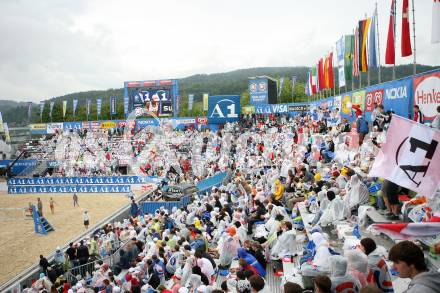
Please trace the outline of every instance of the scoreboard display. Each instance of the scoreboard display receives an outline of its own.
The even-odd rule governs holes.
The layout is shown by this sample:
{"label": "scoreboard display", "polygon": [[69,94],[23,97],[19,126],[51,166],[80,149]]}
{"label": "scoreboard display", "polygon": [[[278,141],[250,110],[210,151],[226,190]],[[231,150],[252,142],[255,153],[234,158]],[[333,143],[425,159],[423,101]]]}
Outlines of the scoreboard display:
{"label": "scoreboard display", "polygon": [[133,102],[133,108],[143,108],[145,112],[153,114],[158,117],[167,117],[173,115],[173,104],[170,93],[170,89],[151,89],[145,90],[134,91]]}

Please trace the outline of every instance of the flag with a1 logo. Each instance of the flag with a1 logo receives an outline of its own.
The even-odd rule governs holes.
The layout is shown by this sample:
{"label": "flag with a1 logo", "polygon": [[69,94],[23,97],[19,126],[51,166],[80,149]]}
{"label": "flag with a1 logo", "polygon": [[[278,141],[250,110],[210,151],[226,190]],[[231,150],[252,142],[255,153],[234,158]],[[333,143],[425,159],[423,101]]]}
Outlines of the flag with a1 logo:
{"label": "flag with a1 logo", "polygon": [[416,192],[420,195],[430,197],[434,196],[437,189],[440,185],[440,131],[434,129],[399,116],[393,115],[386,137],[386,142],[382,145],[369,173],[369,177],[381,177]]}

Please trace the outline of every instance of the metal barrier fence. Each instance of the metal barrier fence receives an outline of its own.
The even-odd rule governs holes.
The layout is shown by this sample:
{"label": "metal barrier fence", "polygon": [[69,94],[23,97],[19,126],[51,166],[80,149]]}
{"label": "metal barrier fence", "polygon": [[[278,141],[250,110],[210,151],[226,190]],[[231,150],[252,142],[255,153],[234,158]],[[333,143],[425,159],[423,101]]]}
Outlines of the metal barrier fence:
{"label": "metal barrier fence", "polygon": [[[0,286],[0,292],[5,293],[9,293],[20,292],[23,286],[31,287],[33,280],[38,280],[41,269],[38,263],[36,263],[30,267],[11,279]],[[77,237],[66,242],[66,244],[61,248],[64,252],[68,247],[69,242],[78,242],[107,223],[111,223],[113,224],[122,220],[129,217],[130,209],[130,204],[128,204],[121,208],[113,214],[106,218]],[[139,203],[153,191],[149,191],[141,196],[137,201]],[[53,253],[47,257],[49,262],[53,261],[54,257],[54,253]],[[119,255],[119,253],[114,253],[113,262]]]}
{"label": "metal barrier fence", "polygon": [[189,204],[191,200],[191,196],[190,195],[182,197],[179,201],[147,201],[143,202],[141,207],[144,214],[154,214],[156,210],[160,209],[162,207],[170,211],[175,207],[180,208]]}

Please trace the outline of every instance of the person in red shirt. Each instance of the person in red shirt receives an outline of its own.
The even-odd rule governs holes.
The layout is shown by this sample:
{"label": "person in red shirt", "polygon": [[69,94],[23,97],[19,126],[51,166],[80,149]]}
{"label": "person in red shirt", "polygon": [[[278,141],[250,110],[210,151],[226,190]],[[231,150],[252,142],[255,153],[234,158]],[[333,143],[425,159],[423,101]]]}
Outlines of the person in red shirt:
{"label": "person in red shirt", "polygon": [[414,114],[413,121],[424,124],[424,116],[420,110],[419,106],[417,105],[415,105],[414,108]]}

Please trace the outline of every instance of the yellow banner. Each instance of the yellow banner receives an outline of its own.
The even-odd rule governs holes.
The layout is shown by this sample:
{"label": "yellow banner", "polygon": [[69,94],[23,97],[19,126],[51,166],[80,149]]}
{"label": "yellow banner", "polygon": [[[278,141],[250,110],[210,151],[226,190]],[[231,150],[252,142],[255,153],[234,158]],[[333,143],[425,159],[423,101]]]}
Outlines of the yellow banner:
{"label": "yellow banner", "polygon": [[255,113],[255,106],[243,106],[242,109],[242,113],[245,114],[251,114]]}
{"label": "yellow banner", "polygon": [[116,128],[116,123],[111,121],[105,121],[107,122],[102,122],[101,124],[101,128],[104,129],[109,129]]}
{"label": "yellow banner", "polygon": [[203,94],[203,111],[208,111],[208,104],[209,94],[205,94],[207,93]]}
{"label": "yellow banner", "polygon": [[33,130],[46,130],[46,124],[44,123],[38,123],[36,124],[30,124],[30,129]]}

